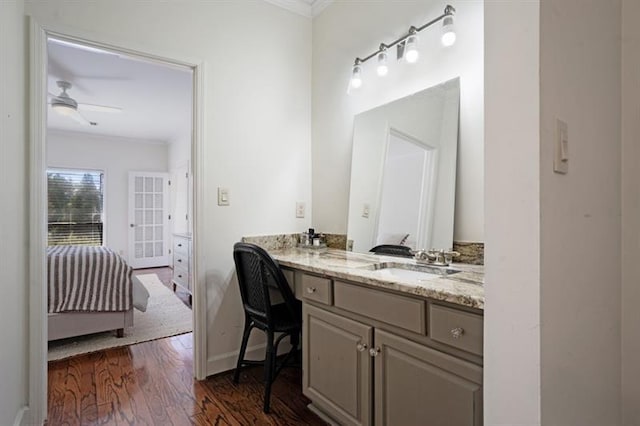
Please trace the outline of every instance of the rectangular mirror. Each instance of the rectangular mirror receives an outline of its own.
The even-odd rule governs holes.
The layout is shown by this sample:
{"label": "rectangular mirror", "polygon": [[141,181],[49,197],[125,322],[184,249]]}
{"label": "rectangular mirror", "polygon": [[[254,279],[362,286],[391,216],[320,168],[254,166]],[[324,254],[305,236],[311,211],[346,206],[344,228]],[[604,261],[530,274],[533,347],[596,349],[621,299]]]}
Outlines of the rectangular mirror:
{"label": "rectangular mirror", "polygon": [[412,249],[451,248],[453,243],[460,91],[459,78],[446,82],[357,115],[354,122],[351,178],[348,225],[348,239],[353,240],[353,251],[367,252],[376,246],[386,244],[407,246]]}

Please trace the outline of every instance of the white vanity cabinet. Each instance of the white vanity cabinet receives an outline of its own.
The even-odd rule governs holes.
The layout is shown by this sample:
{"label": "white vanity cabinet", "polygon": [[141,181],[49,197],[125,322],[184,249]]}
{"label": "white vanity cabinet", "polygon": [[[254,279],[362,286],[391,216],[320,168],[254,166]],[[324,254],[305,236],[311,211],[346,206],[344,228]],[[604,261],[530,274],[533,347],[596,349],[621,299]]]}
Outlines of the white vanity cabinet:
{"label": "white vanity cabinet", "polygon": [[373,287],[296,270],[294,279],[296,294],[303,302],[303,393],[312,400],[312,406],[341,425],[411,426],[416,425],[443,426],[482,426],[482,311],[412,295],[386,291]]}
{"label": "white vanity cabinet", "polygon": [[192,299],[191,270],[192,272],[191,261],[192,255],[191,236],[184,234],[173,234],[173,272],[172,279],[174,293],[178,285],[189,293],[189,298],[190,304]]}

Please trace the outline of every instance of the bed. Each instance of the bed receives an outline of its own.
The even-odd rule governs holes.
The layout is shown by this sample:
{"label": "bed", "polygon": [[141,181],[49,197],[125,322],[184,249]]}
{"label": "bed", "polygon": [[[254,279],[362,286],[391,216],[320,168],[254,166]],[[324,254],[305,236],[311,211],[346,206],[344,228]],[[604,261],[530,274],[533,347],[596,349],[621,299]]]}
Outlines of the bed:
{"label": "bed", "polygon": [[137,277],[132,277],[132,269],[122,257],[107,247],[99,246],[52,246],[47,248],[48,302],[48,341],[106,331],[115,330],[118,337],[123,337],[125,328],[133,326],[133,307],[145,312],[149,294]]}

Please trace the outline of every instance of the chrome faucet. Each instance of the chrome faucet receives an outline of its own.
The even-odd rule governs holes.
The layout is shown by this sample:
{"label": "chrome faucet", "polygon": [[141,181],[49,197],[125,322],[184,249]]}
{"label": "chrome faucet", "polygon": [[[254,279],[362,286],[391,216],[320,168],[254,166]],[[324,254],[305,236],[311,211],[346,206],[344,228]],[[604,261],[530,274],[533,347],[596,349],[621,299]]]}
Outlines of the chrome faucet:
{"label": "chrome faucet", "polygon": [[453,258],[457,257],[461,254],[452,250],[445,251],[444,249],[438,250],[432,249],[427,251],[423,249],[424,250],[419,250],[414,253],[414,258],[417,262],[421,263],[425,263],[436,266],[448,266],[452,262]]}

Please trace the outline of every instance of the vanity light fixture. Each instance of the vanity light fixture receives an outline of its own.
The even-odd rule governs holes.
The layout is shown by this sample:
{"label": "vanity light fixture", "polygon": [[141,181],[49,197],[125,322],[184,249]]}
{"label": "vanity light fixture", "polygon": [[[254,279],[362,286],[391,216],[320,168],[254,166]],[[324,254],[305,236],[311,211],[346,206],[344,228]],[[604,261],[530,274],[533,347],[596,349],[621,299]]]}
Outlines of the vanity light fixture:
{"label": "vanity light fixture", "polygon": [[355,62],[352,71],[352,75],[350,84],[352,88],[357,89],[361,87],[362,85],[362,71],[361,62],[358,58]]}
{"label": "vanity light fixture", "polygon": [[456,35],[455,28],[452,16],[448,16],[444,18],[443,23],[441,40],[442,44],[446,47],[452,46],[456,40]]}
{"label": "vanity light fixture", "polygon": [[443,14],[419,27],[411,26],[406,34],[388,44],[382,43],[378,50],[363,58],[356,58],[352,69],[350,84],[350,89],[356,89],[361,87],[363,83],[363,71],[362,64],[377,56],[377,74],[382,77],[388,74],[388,49],[392,47],[396,46],[397,56],[398,60],[403,59],[409,63],[413,63],[417,62],[419,58],[418,43],[418,33],[439,21],[443,21],[441,41],[444,46],[448,47],[453,45],[456,40],[456,36],[453,18],[456,11],[453,6],[447,5],[444,10]]}
{"label": "vanity light fixture", "polygon": [[377,56],[378,60],[378,64],[376,69],[378,76],[386,76],[388,73],[388,60],[387,47],[383,44],[380,45],[380,51]]}

